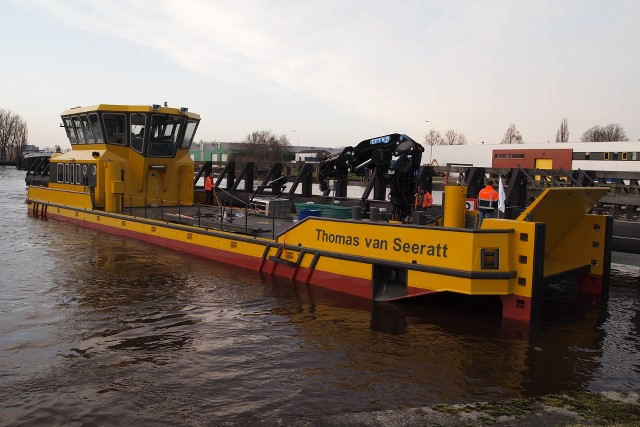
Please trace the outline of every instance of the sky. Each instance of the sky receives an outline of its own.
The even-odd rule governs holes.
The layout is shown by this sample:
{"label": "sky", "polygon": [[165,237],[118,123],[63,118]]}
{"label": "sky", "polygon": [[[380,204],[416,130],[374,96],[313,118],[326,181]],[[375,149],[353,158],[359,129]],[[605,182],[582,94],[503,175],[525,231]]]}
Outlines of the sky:
{"label": "sky", "polygon": [[404,133],[421,143],[432,128],[444,134],[448,129],[464,134],[469,144],[499,143],[510,125],[514,124],[526,143],[554,142],[563,117],[568,119],[570,141],[578,141],[587,128],[615,123],[622,126],[630,140],[640,140],[640,1],[487,0],[481,1],[433,0],[179,0],[0,0],[0,34],[2,38],[0,74],[0,108],[18,114],[28,123],[29,143],[42,147],[70,146],[60,125],[60,113],[71,107],[104,103],[146,105],[166,103],[174,107],[187,107],[203,117],[195,140],[223,142],[241,141],[254,130],[269,130],[278,135],[286,135],[293,146],[342,147],[391,133]]}

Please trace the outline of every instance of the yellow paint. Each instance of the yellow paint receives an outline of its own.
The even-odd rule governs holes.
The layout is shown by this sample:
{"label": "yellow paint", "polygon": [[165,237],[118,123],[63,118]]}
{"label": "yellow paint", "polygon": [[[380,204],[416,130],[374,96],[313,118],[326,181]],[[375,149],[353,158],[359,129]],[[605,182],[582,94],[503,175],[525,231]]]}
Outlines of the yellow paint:
{"label": "yellow paint", "polygon": [[105,211],[110,212],[116,212],[121,210],[121,197],[124,192],[124,183],[119,179],[122,175],[123,167],[120,162],[109,161],[104,163],[105,180],[107,184],[105,186]]}
{"label": "yellow paint", "polygon": [[446,184],[444,192],[444,200],[446,201],[444,204],[444,225],[447,227],[460,228],[464,228],[465,224],[466,198],[467,186],[447,185]]}
{"label": "yellow paint", "polygon": [[570,267],[574,268],[586,265],[591,265],[591,273],[596,274],[602,274],[604,265],[605,249],[606,217],[599,215],[590,215],[584,217],[548,254],[546,258],[545,269],[545,275],[548,261],[550,265],[552,261],[565,264],[567,270]]}
{"label": "yellow paint", "polygon": [[[385,224],[383,223],[334,221],[311,217],[291,228],[278,239],[281,242],[285,241],[288,247],[299,245],[304,248],[371,259],[371,261],[406,263],[409,270],[413,266],[425,265],[460,272],[488,272],[482,268],[481,249],[499,249],[499,268],[490,272],[507,273],[514,270],[510,248],[514,242],[513,233],[498,231],[494,233],[480,233],[442,228]],[[511,286],[511,280],[483,280],[463,278],[431,273],[409,271],[409,286],[426,290],[451,291],[470,294],[507,294]],[[371,265],[367,263],[340,260],[323,256],[318,264],[318,269],[364,278],[371,279]],[[311,259],[310,254],[301,265],[307,266]],[[528,243],[533,246],[533,240]]]}
{"label": "yellow paint", "polygon": [[[536,266],[544,261],[544,275],[548,276],[592,264],[592,273],[601,274],[603,270],[606,217],[581,214],[577,221],[564,220],[547,228],[547,241],[556,241],[549,236],[558,227],[576,224],[545,256],[543,260],[535,260],[536,222],[500,219],[485,219],[483,231],[405,225],[376,222],[335,220],[311,217],[297,224],[278,237],[278,243],[286,245],[280,256],[291,262],[297,262],[302,250],[307,251],[300,261],[301,268],[310,268],[316,251],[322,253],[314,269],[341,276],[372,280],[372,264],[393,262],[407,269],[407,286],[428,291],[447,291],[473,295],[516,295],[532,298]],[[229,252],[260,259],[264,251],[264,246],[270,239],[257,239],[253,242],[241,241],[232,233],[218,232],[213,236],[204,233],[197,227],[182,226],[177,229],[162,221],[142,220],[119,214],[111,215],[98,211],[76,211],[58,206],[56,214],[97,224]],[[50,203],[86,206],[90,195],[31,186],[28,198]],[[482,268],[482,250],[497,251],[498,269]],[[501,273],[505,277],[488,279],[464,277],[466,274]],[[545,202],[539,200],[529,213],[543,215]],[[570,204],[581,204],[582,198],[572,196],[567,199]],[[280,250],[273,246],[266,257],[278,256]],[[421,266],[439,269],[433,272],[415,269]],[[582,212],[572,207],[567,207],[568,214]],[[555,198],[560,196],[548,192],[542,196]]]}
{"label": "yellow paint", "polygon": [[566,188],[557,187],[546,189],[516,220],[521,221],[542,222],[546,224],[547,232],[545,244],[545,251],[547,255],[557,247],[578,224],[608,190],[608,188],[600,187],[578,187]]}
{"label": "yellow paint", "polygon": [[89,210],[93,208],[91,194],[87,192],[73,192],[65,190],[61,190],[44,187],[32,186],[34,187],[28,187],[27,194],[27,200],[36,201],[42,203],[66,205]]}
{"label": "yellow paint", "polygon": [[[193,185],[193,177],[194,165],[188,153],[188,149],[178,149],[175,158],[145,157],[128,147],[110,144],[79,144],[73,146],[73,150],[51,158],[51,172],[55,173],[58,164],[78,164],[96,167],[96,185],[92,190],[96,208],[105,208],[109,211],[119,210],[123,207],[162,206],[192,205],[194,200]],[[62,113],[62,118],[85,113],[98,112],[149,113],[154,112],[186,117],[195,120],[201,119],[197,114],[181,111],[175,108],[161,107],[154,111],[151,106],[129,106],[102,104],[94,106],[70,109]],[[74,191],[86,191],[78,185],[61,183],[51,180],[49,187]],[[106,166],[110,161],[122,166],[121,175],[116,171],[107,177]],[[116,197],[119,201],[115,202]]]}
{"label": "yellow paint", "polygon": [[506,294],[513,294],[522,296],[531,297],[533,292],[535,262],[543,261],[534,259],[535,252],[536,230],[536,224],[532,222],[525,222],[502,219],[487,218],[483,222],[483,229],[492,230],[507,229],[514,230],[510,235],[508,253],[509,263],[516,272],[516,277],[510,280]]}
{"label": "yellow paint", "polygon": [[[67,218],[98,224],[116,229],[150,235],[175,241],[199,245],[205,248],[217,249],[261,259],[264,248],[264,243],[272,240],[258,238],[254,239],[255,243],[237,240],[237,234],[225,232],[216,232],[216,236],[205,234],[201,228],[182,225],[178,228],[169,226],[166,222],[148,219],[144,220],[138,218],[117,214],[108,214],[96,211],[78,211],[61,207],[50,207],[49,212]],[[269,255],[275,255],[277,250],[273,250]]]}
{"label": "yellow paint", "polygon": [[549,170],[553,168],[553,161],[552,159],[542,158],[539,158],[535,159],[535,168],[540,169],[545,169]]}
{"label": "yellow paint", "polygon": [[[532,298],[535,280],[588,266],[593,274],[604,274],[607,217],[587,214],[593,206],[606,192],[607,188],[549,188],[515,220],[489,218],[483,221],[483,230],[465,229],[465,215],[477,218],[477,212],[465,213],[466,186],[445,186],[444,218],[434,226],[405,225],[397,222],[368,222],[310,217],[294,225],[278,237],[276,242],[266,238],[238,238],[237,234],[225,232],[209,232],[197,227],[172,225],[163,221],[137,218],[118,213],[128,207],[189,205],[205,196],[193,192],[193,163],[186,149],[178,149],[175,158],[144,157],[128,147],[104,144],[74,145],[73,151],[51,157],[51,174],[56,177],[48,187],[29,187],[27,196],[32,208],[48,204],[48,211],[67,218],[170,241],[190,244],[253,258],[260,264],[267,244],[271,245],[266,258],[277,257],[299,267],[333,274],[337,277],[356,278],[372,281],[373,270],[386,273],[388,268],[406,271],[407,285],[413,291],[447,291],[473,295],[515,295]],[[119,106],[101,105],[64,111],[63,117],[98,111],[129,112],[152,112],[152,106]],[[85,167],[95,171],[95,186],[85,182],[57,183],[58,170],[72,172]],[[178,115],[199,121],[199,115],[161,106],[158,113]],[[536,244],[543,241],[545,250],[536,250]]]}

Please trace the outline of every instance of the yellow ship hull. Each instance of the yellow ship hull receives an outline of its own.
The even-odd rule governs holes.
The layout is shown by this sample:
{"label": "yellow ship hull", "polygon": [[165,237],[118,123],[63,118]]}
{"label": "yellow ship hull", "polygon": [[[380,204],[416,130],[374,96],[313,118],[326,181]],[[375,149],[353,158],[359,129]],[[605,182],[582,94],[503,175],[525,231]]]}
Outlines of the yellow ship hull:
{"label": "yellow ship hull", "polygon": [[[86,196],[57,191],[41,187],[30,187],[29,194],[30,212],[34,217],[59,219],[102,231],[134,238],[214,260],[370,299],[392,301],[438,292],[453,292],[468,295],[493,295],[502,297],[504,318],[528,322],[539,316],[543,286],[550,281],[566,276],[578,277],[581,291],[602,295],[608,282],[611,217],[587,214],[585,210],[604,190],[571,188],[571,192],[548,189],[519,220],[486,219],[481,229],[446,227],[430,227],[393,223],[309,217],[285,229],[272,239],[131,216],[122,212],[107,212],[89,208]],[[561,218],[548,207],[554,203],[566,205],[571,219]]]}

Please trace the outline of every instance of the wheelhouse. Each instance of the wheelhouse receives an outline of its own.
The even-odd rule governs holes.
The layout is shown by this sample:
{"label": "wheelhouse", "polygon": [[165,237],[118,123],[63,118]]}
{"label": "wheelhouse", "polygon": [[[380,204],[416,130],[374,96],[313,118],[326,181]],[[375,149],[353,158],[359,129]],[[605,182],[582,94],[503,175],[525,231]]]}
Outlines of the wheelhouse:
{"label": "wheelhouse", "polygon": [[62,113],[62,125],[74,150],[97,144],[105,144],[116,147],[126,147],[145,157],[168,158],[175,157],[178,150],[189,149],[192,143],[200,118],[197,114],[189,113],[186,108],[176,109],[157,105],[147,106],[129,106],[124,112],[122,106],[106,105],[102,104],[97,106],[71,109]]}
{"label": "wheelhouse", "polygon": [[91,200],[84,205],[97,209],[116,211],[126,207],[188,205],[193,202],[193,162],[189,153],[200,119],[199,115],[190,112],[185,108],[175,108],[157,105],[138,106],[102,104],[88,107],[77,107],[64,111],[61,115],[63,128],[72,147],[71,151],[54,155],[50,158],[48,187],[57,198],[74,194]]}

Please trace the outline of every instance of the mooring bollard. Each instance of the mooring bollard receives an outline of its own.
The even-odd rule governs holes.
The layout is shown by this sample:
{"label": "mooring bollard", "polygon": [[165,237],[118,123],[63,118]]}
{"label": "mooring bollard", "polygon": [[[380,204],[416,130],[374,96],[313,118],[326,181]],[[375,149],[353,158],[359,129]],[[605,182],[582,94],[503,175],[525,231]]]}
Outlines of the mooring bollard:
{"label": "mooring bollard", "polygon": [[417,211],[417,210],[412,212],[412,218],[411,223],[415,225],[422,225],[424,224],[423,220],[424,216],[422,211]]}
{"label": "mooring bollard", "polygon": [[370,221],[375,222],[379,221],[379,208],[377,207],[371,207],[369,213],[369,217]]}
{"label": "mooring bollard", "polygon": [[352,219],[358,221],[362,219],[362,208],[359,206],[353,206],[352,211]]}

